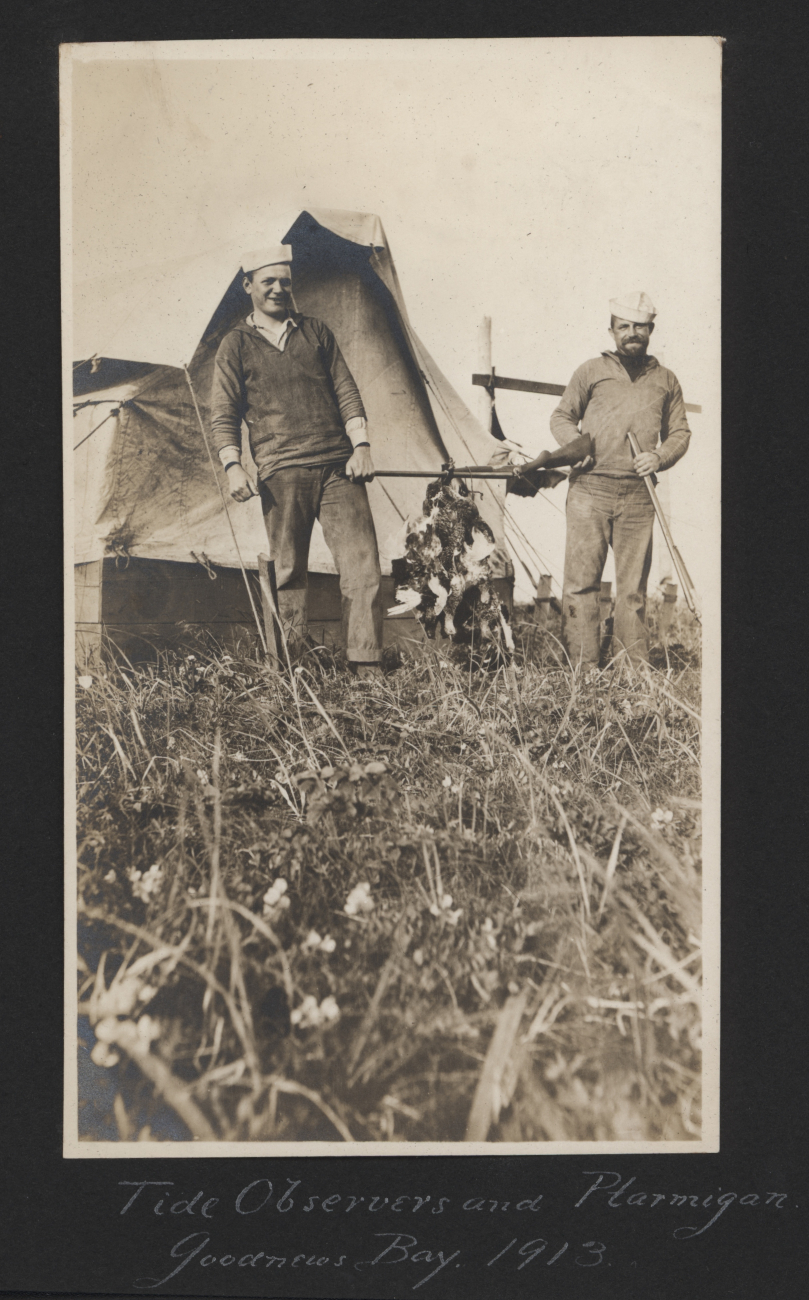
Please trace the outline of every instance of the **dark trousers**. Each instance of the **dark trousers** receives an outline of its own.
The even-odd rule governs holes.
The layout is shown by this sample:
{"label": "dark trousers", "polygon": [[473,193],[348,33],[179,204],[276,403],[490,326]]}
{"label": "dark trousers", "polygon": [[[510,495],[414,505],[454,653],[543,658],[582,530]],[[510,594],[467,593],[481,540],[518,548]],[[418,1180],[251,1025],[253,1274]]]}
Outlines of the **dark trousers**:
{"label": "dark trousers", "polygon": [[654,510],[645,484],[641,478],[611,478],[590,473],[576,480],[569,488],[567,502],[567,530],[563,602],[563,639],[572,662],[593,665],[599,662],[599,604],[600,584],[609,546],[613,546],[616,574],[616,589],[613,631],[613,652],[625,650],[633,661],[648,660],[648,640],[645,622],[646,588],[651,565]]}
{"label": "dark trousers", "polygon": [[275,563],[280,618],[292,640],[305,636],[307,628],[307,576],[310,542],[315,520],[320,519],[324,537],[335,562],[340,578],[343,632],[348,660],[359,662],[377,662],[381,659],[383,615],[380,588],[381,574],[375,530],[365,485],[348,480],[342,464],[334,466],[294,467],[280,469],[259,484],[271,558]]}

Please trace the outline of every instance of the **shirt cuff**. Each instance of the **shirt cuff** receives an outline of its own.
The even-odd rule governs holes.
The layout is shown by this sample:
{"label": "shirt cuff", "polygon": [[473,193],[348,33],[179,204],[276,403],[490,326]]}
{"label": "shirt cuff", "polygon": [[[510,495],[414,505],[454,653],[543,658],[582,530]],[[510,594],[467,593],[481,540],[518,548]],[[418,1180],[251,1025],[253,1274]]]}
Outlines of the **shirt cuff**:
{"label": "shirt cuff", "polygon": [[359,444],[369,442],[367,430],[367,422],[365,418],[361,417],[353,417],[346,422],[345,429],[353,447],[355,447]]}
{"label": "shirt cuff", "polygon": [[241,452],[239,447],[235,445],[229,445],[219,450],[218,454],[223,467],[225,467],[233,463],[241,463]]}

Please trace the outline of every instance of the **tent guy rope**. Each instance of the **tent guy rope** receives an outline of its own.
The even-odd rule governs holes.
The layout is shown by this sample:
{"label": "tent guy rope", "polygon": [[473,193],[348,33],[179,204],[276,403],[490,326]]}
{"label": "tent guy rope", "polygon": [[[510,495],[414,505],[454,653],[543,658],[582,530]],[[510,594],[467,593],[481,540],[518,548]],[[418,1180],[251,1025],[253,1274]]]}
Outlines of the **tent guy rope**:
{"label": "tent guy rope", "polygon": [[[402,521],[406,522],[406,515],[402,513],[392,496],[387,490],[381,482],[379,486],[386,497]],[[379,472],[376,473],[375,478],[379,476]]]}
{"label": "tent guy rope", "polygon": [[77,450],[99,429],[113,416],[119,414],[119,407],[116,406],[92,429],[72,447],[74,452]]}
{"label": "tent guy rope", "polygon": [[265,654],[268,654],[268,645],[255,602],[225,497],[216,468],[188,367],[184,365],[183,367],[208,456],[228,523],[251,608]]}

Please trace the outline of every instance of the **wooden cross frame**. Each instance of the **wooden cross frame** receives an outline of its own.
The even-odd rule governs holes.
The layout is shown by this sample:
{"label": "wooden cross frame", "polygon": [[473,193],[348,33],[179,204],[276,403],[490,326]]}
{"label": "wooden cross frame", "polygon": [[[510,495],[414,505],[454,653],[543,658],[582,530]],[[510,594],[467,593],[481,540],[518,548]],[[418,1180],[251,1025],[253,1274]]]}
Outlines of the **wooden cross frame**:
{"label": "wooden cross frame", "polygon": [[[484,387],[489,390],[499,388],[506,390],[519,391],[545,395],[562,396],[565,390],[565,386],[534,381],[497,376],[493,368],[491,374],[473,374],[472,379],[473,385]],[[685,403],[685,410],[694,413],[702,413],[702,406]]]}

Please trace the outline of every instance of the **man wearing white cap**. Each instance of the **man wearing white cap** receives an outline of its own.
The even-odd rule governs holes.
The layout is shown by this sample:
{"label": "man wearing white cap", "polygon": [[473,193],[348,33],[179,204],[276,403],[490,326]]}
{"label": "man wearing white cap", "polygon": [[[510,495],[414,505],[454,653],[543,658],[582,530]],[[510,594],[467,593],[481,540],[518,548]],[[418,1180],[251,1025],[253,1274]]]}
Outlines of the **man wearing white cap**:
{"label": "man wearing white cap", "polygon": [[244,288],[252,302],[253,312],[226,335],[216,353],[211,402],[211,430],[235,500],[246,501],[253,495],[253,486],[241,463],[241,422],[247,424],[272,559],[275,563],[280,615],[293,641],[305,637],[308,557],[314,521],[319,519],[340,576],[347,655],[361,677],[378,675],[382,643],[381,575],[375,531],[365,485],[374,475],[364,407],[356,385],[330,329],[322,321],[291,311],[292,247],[278,244],[243,257]]}
{"label": "man wearing white cap", "polygon": [[[610,544],[614,548],[616,592],[613,632],[615,651],[625,651],[635,662],[648,659],[648,638],[645,623],[646,588],[651,563],[654,510],[643,478],[671,467],[686,453],[690,438],[682,392],[675,375],[647,353],[657,311],[646,294],[638,291],[610,301],[611,333],[616,349],[584,363],[574,373],[551,419],[551,433],[562,446],[581,433],[591,437],[593,454],[572,471],[567,502],[567,533],[563,598],[563,637],[572,663],[599,664],[599,598],[601,578]],[[642,451],[635,458],[626,432],[633,432]]]}

